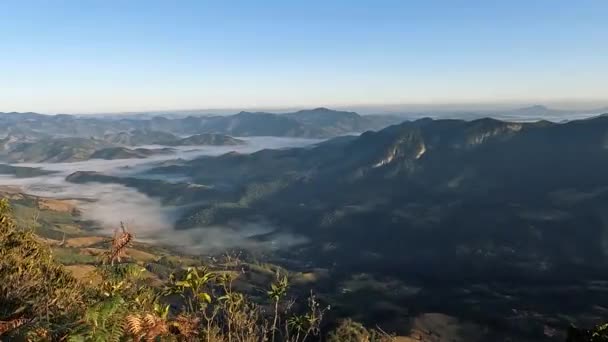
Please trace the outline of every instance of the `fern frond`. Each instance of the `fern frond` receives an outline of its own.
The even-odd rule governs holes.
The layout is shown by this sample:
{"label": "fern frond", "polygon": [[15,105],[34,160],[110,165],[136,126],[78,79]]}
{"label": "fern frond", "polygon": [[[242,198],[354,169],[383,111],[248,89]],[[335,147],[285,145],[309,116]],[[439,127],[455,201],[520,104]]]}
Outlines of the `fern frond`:
{"label": "fern frond", "polygon": [[157,321],[157,317],[151,314],[146,314],[143,318],[143,320],[145,324],[147,327],[151,327],[155,325]]}
{"label": "fern frond", "polygon": [[139,316],[140,315],[131,314],[126,317],[126,330],[131,334],[135,336],[140,336],[142,333],[144,324]]}
{"label": "fern frond", "polygon": [[129,232],[125,228],[121,222],[122,233],[119,234],[118,231],[116,231],[112,240],[110,249],[107,255],[108,260],[112,265],[116,261],[121,263],[121,260],[126,254],[127,247],[130,245],[133,240],[134,236]]}
{"label": "fern frond", "polygon": [[159,337],[166,336],[169,332],[169,327],[166,321],[160,317],[150,313],[144,315],[132,314],[127,316],[126,321],[126,326],[128,333],[134,337],[138,341],[143,339],[147,341],[154,341]]}
{"label": "fern frond", "polygon": [[121,338],[124,334],[124,331],[125,321],[121,319],[119,320],[113,321],[108,332],[107,341],[112,342],[120,342]]}
{"label": "fern frond", "polygon": [[25,324],[29,322],[29,320],[24,318],[16,318],[18,319],[14,319],[7,321],[0,321],[0,336],[6,333],[16,329]]}

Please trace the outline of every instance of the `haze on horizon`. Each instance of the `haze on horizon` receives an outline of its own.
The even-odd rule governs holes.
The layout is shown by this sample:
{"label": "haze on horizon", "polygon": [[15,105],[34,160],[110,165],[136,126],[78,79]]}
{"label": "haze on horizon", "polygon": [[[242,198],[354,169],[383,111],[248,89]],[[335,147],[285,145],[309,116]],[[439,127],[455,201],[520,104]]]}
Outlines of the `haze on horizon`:
{"label": "haze on horizon", "polygon": [[0,38],[0,111],[32,111],[47,113],[86,113],[219,108],[296,108],[321,106],[347,108],[398,106],[437,106],[451,104],[456,106],[542,104],[570,107],[608,106],[606,80],[608,76],[608,23],[605,19],[608,2],[601,0],[576,1],[556,0],[494,2],[480,1],[347,1],[298,3],[279,1],[247,2],[182,1],[178,3],[155,1],[90,1],[85,4],[76,1],[54,2],[8,0],[1,3]]}

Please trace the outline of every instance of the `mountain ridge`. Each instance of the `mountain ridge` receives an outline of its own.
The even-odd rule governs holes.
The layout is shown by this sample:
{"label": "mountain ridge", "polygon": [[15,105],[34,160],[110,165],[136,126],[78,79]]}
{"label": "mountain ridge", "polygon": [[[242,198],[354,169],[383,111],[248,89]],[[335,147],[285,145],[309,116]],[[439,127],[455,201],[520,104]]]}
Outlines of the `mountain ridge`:
{"label": "mountain ridge", "polygon": [[244,111],[231,115],[217,116],[217,115],[176,117],[157,115],[150,117],[113,117],[107,118],[64,115],[46,115],[34,113],[0,113],[0,136],[18,132],[33,133],[43,130],[50,134],[86,137],[94,136],[100,138],[108,134],[115,134],[123,131],[136,130],[159,131],[176,135],[209,133],[226,134],[236,136],[274,136],[320,138],[328,138],[350,133],[382,128],[389,124],[399,122],[402,118],[387,116],[362,116],[354,112],[338,111],[324,108],[279,114],[263,112],[248,112]]}
{"label": "mountain ridge", "polygon": [[[608,254],[603,254],[598,232],[601,220],[593,211],[602,209],[603,198],[608,199],[608,151],[605,137],[608,133],[608,117],[564,123],[513,123],[493,119],[467,120],[423,120],[403,123],[356,137],[337,138],[308,148],[260,151],[250,155],[236,154],[201,158],[151,170],[158,175],[166,172],[191,177],[192,182],[229,189],[224,205],[206,204],[190,211],[177,223],[182,229],[225,224],[229,219],[263,217],[286,229],[308,236],[314,243],[311,252],[327,244],[342,246],[329,252],[308,255],[319,262],[337,260],[352,267],[368,264],[400,265],[416,272],[428,273],[438,260],[442,260],[446,276],[468,262],[475,265],[469,276],[497,277],[520,276],[530,269],[537,269],[543,257],[550,266],[541,274],[547,274],[562,267],[574,272],[594,274],[608,263]],[[363,257],[346,257],[355,250],[377,256],[374,262]],[[474,259],[472,250],[485,249],[492,257]],[[494,273],[495,262],[503,266],[503,276]],[[410,251],[407,256],[400,253],[405,245]],[[560,238],[550,233],[552,229],[560,232]],[[565,248],[571,250],[570,255],[559,252]],[[545,212],[560,213],[542,218]],[[585,267],[573,260],[586,260]],[[579,222],[588,222],[582,231]],[[373,237],[367,234],[375,226]],[[543,238],[531,237],[538,232]],[[572,197],[571,191],[581,194]]]}

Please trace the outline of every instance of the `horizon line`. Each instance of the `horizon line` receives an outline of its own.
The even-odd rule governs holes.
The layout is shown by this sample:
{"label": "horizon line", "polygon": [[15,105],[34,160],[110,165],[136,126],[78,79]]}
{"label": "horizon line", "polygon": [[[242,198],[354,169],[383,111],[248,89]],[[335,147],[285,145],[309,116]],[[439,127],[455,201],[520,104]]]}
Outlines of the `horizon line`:
{"label": "horizon line", "polygon": [[453,102],[417,102],[377,104],[371,103],[365,104],[304,105],[282,106],[248,106],[226,107],[209,107],[150,109],[114,111],[66,111],[58,112],[36,111],[0,111],[0,113],[33,113],[45,115],[128,115],[162,113],[168,113],[175,114],[191,112],[197,112],[201,114],[236,114],[240,112],[256,112],[285,113],[303,110],[310,110],[323,108],[338,111],[349,111],[361,114],[393,114],[424,111],[445,112],[508,110],[515,110],[533,107],[544,107],[550,110],[575,110],[579,111],[608,110],[608,99],[562,99],[564,100],[536,101],[531,100],[511,101],[485,101],[475,102],[471,101]]}

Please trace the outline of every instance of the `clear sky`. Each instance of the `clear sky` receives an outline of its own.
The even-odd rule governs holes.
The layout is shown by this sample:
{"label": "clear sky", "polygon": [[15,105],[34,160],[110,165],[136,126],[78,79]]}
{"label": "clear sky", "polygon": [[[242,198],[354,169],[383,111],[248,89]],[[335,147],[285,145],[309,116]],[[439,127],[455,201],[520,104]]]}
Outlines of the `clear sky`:
{"label": "clear sky", "polygon": [[0,111],[27,111],[72,113],[206,108],[302,107],[412,103],[416,104],[510,102],[608,101],[608,0],[519,0],[497,1],[424,0],[272,1],[134,1],[60,1],[0,0]]}

